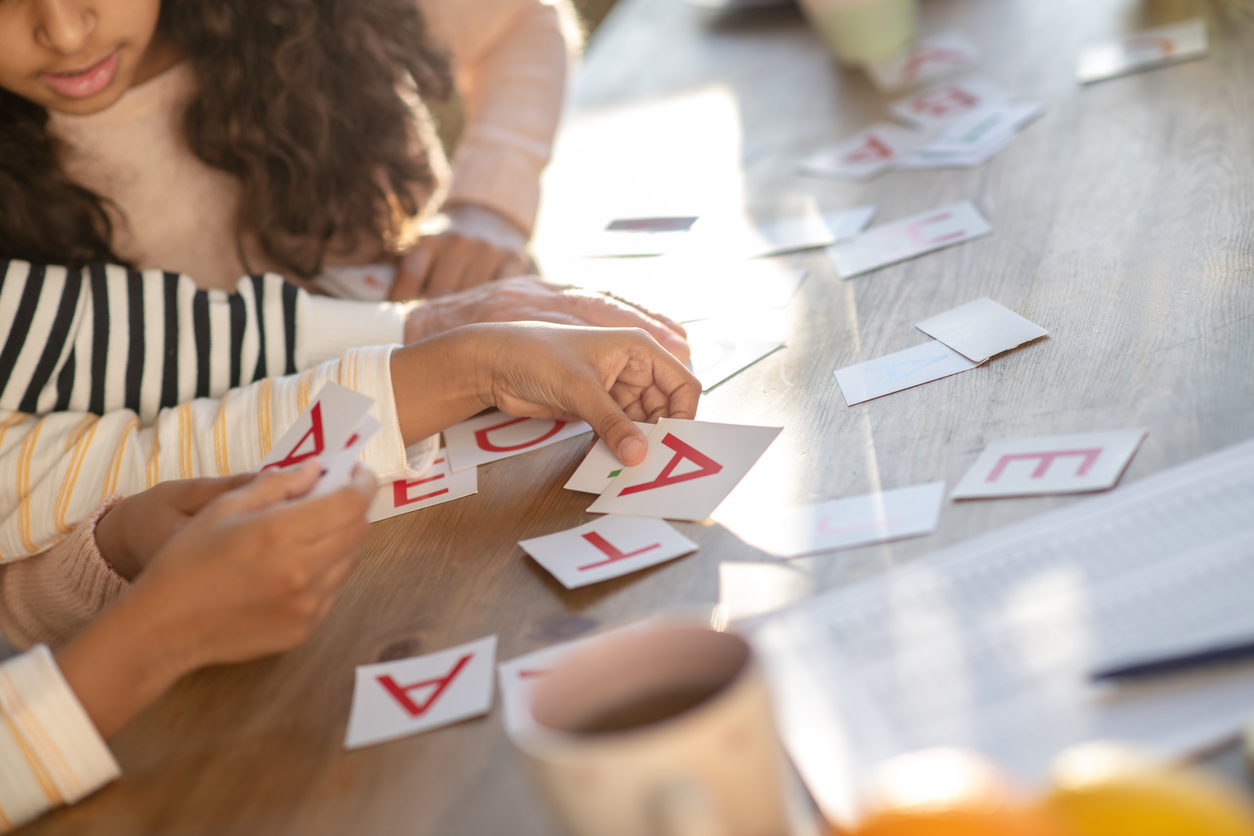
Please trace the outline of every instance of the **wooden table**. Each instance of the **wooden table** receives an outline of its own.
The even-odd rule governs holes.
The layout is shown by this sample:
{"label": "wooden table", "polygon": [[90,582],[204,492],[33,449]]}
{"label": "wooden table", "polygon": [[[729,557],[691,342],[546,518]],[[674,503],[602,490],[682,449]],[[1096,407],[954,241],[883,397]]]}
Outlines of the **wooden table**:
{"label": "wooden table", "polygon": [[[587,522],[588,497],[561,489],[587,446],[575,440],[481,468],[477,496],[377,524],[366,558],[328,622],[306,646],[281,658],[193,675],[114,741],[126,777],[85,803],[41,820],[30,833],[327,834],[554,834],[560,829],[501,729],[500,714],[357,752],[342,751],[355,665],[436,650],[496,633],[502,660],[681,602],[717,601],[719,562],[764,559],[727,529],[739,519],[790,504],[961,476],[987,442],[1009,437],[1147,426],[1151,433],[1123,479],[1131,481],[1254,434],[1254,23],[1223,19],[1206,3],[1181,0],[922,0],[922,31],[963,30],[985,49],[987,74],[1049,110],[993,161],[975,170],[892,173],[863,184],[796,177],[797,158],[886,116],[886,102],[859,73],[839,71],[795,12],[724,21],[674,0],[623,0],[592,43],[548,185],[537,247],[554,274],[570,276],[564,238],[590,217],[735,203],[760,219],[794,213],[812,199],[823,210],[874,202],[882,222],[966,198],[976,202],[996,230],[984,239],[842,283],[820,253],[803,256],[811,275],[789,309],[789,345],[704,398],[705,420],[780,425],[786,430],[708,525],[679,524],[702,548],[697,554],[635,575],[569,593],[522,554],[516,541]],[[986,294],[1050,330],[1050,336],[973,371],[849,409],[834,384],[832,370],[918,344],[912,322]],[[798,562],[813,591],[850,583],[970,536],[1081,499],[1065,497],[948,504],[934,536]],[[1076,53],[1087,41],[1198,14],[1210,19],[1210,58],[1085,88],[1073,81]],[[745,168],[742,149],[770,149]]]}

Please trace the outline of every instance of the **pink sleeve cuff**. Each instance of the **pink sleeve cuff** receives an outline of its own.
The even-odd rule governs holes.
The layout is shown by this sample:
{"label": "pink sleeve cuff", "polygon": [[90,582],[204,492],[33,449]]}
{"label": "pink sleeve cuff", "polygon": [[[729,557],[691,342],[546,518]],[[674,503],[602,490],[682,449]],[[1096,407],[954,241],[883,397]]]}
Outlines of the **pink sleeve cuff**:
{"label": "pink sleeve cuff", "polygon": [[107,605],[128,588],[128,582],[115,572],[99,550],[95,537],[96,525],[102,517],[122,500],[122,496],[113,496],[106,500],[64,540],[47,552],[8,564],[0,578],[0,626],[10,641],[20,648],[28,648],[41,643],[56,648],[71,639]]}

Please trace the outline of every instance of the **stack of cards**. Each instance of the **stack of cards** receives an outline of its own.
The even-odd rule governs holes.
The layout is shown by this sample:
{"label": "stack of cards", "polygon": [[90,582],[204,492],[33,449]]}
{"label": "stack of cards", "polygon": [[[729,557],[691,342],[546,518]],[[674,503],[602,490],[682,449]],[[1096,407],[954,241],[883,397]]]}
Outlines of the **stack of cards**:
{"label": "stack of cards", "polygon": [[896,165],[902,169],[955,168],[978,167],[1008,145],[1024,127],[1043,113],[1043,105],[1035,102],[1009,102],[986,105],[955,119],[945,126],[941,134],[899,160]]}
{"label": "stack of cards", "polygon": [[327,382],[311,404],[277,442],[261,463],[259,470],[286,469],[316,458],[321,462],[323,473],[310,495],[318,496],[334,492],[346,484],[368,441],[377,433],[382,426],[368,413],[374,403],[372,399],[332,382]]}

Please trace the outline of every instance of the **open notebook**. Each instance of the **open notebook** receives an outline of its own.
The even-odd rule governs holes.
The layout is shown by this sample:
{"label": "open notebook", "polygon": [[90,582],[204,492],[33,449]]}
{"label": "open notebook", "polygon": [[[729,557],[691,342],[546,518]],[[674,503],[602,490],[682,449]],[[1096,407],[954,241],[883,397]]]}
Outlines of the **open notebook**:
{"label": "open notebook", "polygon": [[768,667],[784,742],[819,804],[832,819],[847,821],[855,789],[878,760],[903,751],[933,745],[960,745],[980,750],[1027,782],[1041,779],[1053,754],[1075,742],[1099,737],[1134,741],[1170,755],[1198,750],[1230,736],[1254,715],[1254,662],[1172,675],[1133,685],[1093,685],[1087,674],[1097,667],[1254,634],[1254,446],[1254,440],[1211,454],[1092,499],[972,539],[865,582],[821,595],[759,624],[755,637]]}

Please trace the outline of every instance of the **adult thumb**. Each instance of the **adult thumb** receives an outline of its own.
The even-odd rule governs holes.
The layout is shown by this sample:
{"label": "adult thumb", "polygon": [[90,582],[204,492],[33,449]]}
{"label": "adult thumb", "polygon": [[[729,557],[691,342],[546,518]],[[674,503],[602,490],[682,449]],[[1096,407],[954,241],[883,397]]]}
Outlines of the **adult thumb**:
{"label": "adult thumb", "polygon": [[589,387],[581,402],[574,411],[596,430],[597,434],[624,464],[630,466],[638,464],[644,459],[647,451],[647,439],[606,391],[598,387]]}

